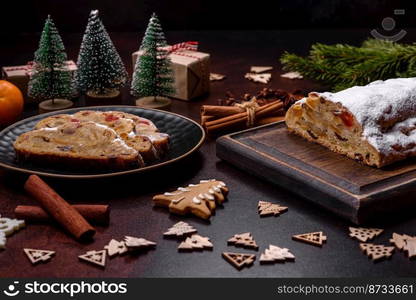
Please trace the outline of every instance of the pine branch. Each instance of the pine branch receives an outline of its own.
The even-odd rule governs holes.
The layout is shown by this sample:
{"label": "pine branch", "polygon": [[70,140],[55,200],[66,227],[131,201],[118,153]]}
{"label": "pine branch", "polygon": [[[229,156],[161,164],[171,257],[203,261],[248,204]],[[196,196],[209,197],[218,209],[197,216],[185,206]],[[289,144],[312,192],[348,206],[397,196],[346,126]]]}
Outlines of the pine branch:
{"label": "pine branch", "polygon": [[318,43],[313,45],[308,57],[301,57],[294,54],[284,53],[281,58],[281,62],[284,70],[298,71],[306,77],[320,81],[331,86],[335,90],[344,89],[356,85],[364,85],[376,80],[384,80],[389,78],[402,77],[409,77],[416,76],[416,44],[406,45],[395,43],[394,42],[371,39],[363,42],[362,47],[356,47],[342,44],[330,45],[326,45]]}

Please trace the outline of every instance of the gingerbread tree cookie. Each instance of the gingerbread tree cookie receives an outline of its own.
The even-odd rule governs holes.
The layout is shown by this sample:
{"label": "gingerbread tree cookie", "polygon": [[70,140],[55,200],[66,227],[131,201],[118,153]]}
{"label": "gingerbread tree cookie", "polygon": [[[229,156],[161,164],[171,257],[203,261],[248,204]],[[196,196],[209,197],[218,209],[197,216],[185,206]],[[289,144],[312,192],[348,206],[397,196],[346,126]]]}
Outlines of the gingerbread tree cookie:
{"label": "gingerbread tree cookie", "polygon": [[357,228],[353,227],[349,227],[350,234],[349,235],[349,236],[358,240],[362,242],[367,242],[365,241],[370,240],[381,234],[383,231],[383,229],[373,228],[363,228],[361,227]]}
{"label": "gingerbread tree cookie", "polygon": [[306,243],[317,246],[322,246],[325,241],[326,243],[327,237],[322,233],[324,232],[314,232],[310,233],[300,234],[292,236],[292,239],[298,241]]}
{"label": "gingerbread tree cookie", "polygon": [[215,210],[217,204],[223,203],[228,192],[228,189],[224,182],[213,179],[211,180],[202,180],[197,184],[191,184],[186,187],[181,187],[174,191],[154,196],[153,199],[155,205],[169,207],[170,212],[182,215],[189,213],[191,213],[203,219],[209,219],[212,214]]}
{"label": "gingerbread tree cookie", "polygon": [[222,252],[222,257],[232,265],[239,270],[243,268],[243,267],[247,267],[252,265],[256,257],[254,254],[237,253],[227,252]]}
{"label": "gingerbread tree cookie", "polygon": [[393,253],[394,249],[395,248],[390,246],[390,247],[382,245],[377,245],[369,243],[360,243],[360,249],[369,257],[374,261],[376,261],[385,258],[389,258]]}
{"label": "gingerbread tree cookie", "polygon": [[179,245],[178,248],[179,251],[191,251],[195,250],[212,249],[213,245],[210,241],[208,237],[204,237],[197,234],[195,234],[190,237],[186,238],[186,240]]}
{"label": "gingerbread tree cookie", "polygon": [[180,221],[167,230],[168,231],[163,234],[164,236],[169,237],[180,237],[195,233],[198,231],[192,226],[185,222],[181,221]]}
{"label": "gingerbread tree cookie", "polygon": [[272,215],[277,216],[284,212],[288,211],[288,207],[282,206],[278,205],[280,204],[276,204],[269,202],[263,201],[259,201],[258,204],[258,208],[259,214],[261,217],[266,216],[270,216]]}
{"label": "gingerbread tree cookie", "polygon": [[253,249],[258,250],[258,246],[252,236],[251,233],[247,232],[248,233],[237,234],[228,240],[228,244],[232,245],[239,246],[246,248],[250,248]]}

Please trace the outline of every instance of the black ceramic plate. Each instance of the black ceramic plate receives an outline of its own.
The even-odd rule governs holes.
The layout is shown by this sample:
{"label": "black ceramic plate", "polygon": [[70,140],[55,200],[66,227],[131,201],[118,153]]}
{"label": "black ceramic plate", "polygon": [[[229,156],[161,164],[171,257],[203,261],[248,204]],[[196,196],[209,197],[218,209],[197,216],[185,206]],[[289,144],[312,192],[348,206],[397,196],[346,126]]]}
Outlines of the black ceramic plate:
{"label": "black ceramic plate", "polygon": [[[148,170],[157,168],[172,163],[189,155],[198,149],[204,141],[205,135],[204,131],[201,126],[192,120],[182,116],[172,113],[158,110],[146,109],[130,106],[100,106],[96,107],[85,107],[75,108],[49,113],[39,115],[22,120],[6,128],[0,132],[0,166],[10,169],[27,173],[53,177],[74,178],[90,178],[105,177],[133,173],[144,172]],[[49,167],[44,167],[16,161],[15,150],[14,152],[13,143],[18,136],[23,133],[33,129],[36,123],[42,119],[49,116],[63,113],[70,114],[86,109],[102,111],[121,111],[137,115],[153,121],[160,131],[169,134],[170,138],[170,149],[167,155],[163,159],[145,167],[113,172],[92,173],[87,170],[68,170]]]}

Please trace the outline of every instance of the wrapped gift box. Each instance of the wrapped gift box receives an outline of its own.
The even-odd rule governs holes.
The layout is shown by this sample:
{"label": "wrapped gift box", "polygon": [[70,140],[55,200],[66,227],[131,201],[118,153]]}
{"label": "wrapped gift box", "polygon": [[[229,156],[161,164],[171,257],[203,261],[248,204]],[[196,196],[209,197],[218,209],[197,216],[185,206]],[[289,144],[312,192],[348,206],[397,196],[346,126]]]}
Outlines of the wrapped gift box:
{"label": "wrapped gift box", "polygon": [[[27,95],[28,89],[28,84],[33,63],[29,62],[27,65],[13,66],[2,67],[2,78],[12,83],[18,87],[21,91],[24,97],[26,103],[36,102],[35,100]],[[77,69],[75,62],[70,60],[65,63],[68,70],[74,74]]]}
{"label": "wrapped gift box", "polygon": [[[210,55],[206,53],[181,49],[180,51],[173,52],[168,55],[171,60],[175,81],[175,86],[176,92],[172,95],[166,95],[171,97],[183,100],[191,100],[197,97],[205,94],[209,92],[210,83],[209,79],[210,69]],[[137,51],[132,54],[133,66],[133,71],[137,58],[141,55],[141,51]]]}

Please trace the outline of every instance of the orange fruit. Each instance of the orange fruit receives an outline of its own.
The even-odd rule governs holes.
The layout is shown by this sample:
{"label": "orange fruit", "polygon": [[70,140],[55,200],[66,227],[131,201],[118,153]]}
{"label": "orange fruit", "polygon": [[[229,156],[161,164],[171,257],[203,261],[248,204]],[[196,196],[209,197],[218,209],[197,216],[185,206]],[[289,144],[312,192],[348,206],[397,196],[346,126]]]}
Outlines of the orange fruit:
{"label": "orange fruit", "polygon": [[8,125],[16,121],[22,113],[24,104],[23,96],[20,90],[16,86],[9,82],[4,80],[0,80],[0,126]]}

